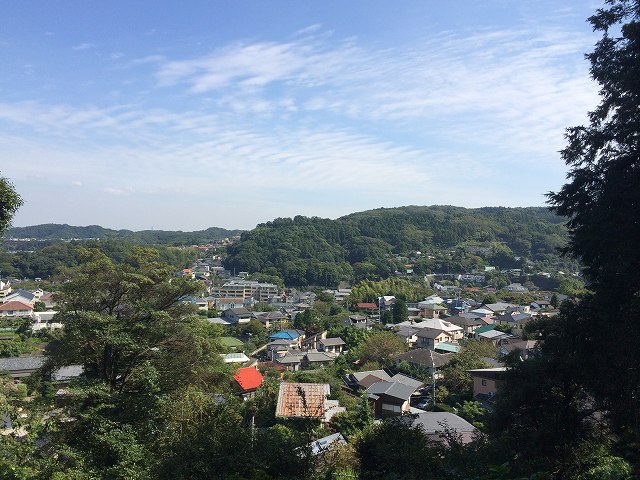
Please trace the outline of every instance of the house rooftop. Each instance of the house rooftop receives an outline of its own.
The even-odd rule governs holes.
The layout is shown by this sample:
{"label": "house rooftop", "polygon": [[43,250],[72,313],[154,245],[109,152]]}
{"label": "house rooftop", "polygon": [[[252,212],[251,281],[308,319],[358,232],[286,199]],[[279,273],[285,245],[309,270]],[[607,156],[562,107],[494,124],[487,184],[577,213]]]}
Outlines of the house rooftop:
{"label": "house rooftop", "polygon": [[381,381],[373,384],[367,389],[367,393],[374,396],[386,395],[392,397],[405,401],[409,399],[416,389],[413,387],[400,382],[393,381]]}
{"label": "house rooftop", "polygon": [[330,393],[330,384],[296,383],[283,382],[280,385],[276,411],[276,417],[311,417],[320,418],[324,417],[326,399]]}
{"label": "house rooftop", "polygon": [[441,354],[433,351],[433,350],[425,348],[418,348],[398,355],[394,358],[398,360],[425,366],[430,367],[434,366],[438,368],[443,366],[450,362],[453,357],[452,353]]}
{"label": "house rooftop", "polygon": [[262,374],[254,367],[246,367],[244,368],[240,368],[233,377],[236,380],[243,390],[248,391],[257,388],[261,385],[264,378]]}
{"label": "house rooftop", "polygon": [[458,345],[447,342],[439,342],[439,343],[435,345],[434,349],[452,353],[456,353],[460,350],[460,346]]}
{"label": "house rooftop", "polygon": [[244,363],[250,360],[249,359],[244,353],[230,353],[228,354],[220,354],[223,359],[224,363]]}
{"label": "house rooftop", "polygon": [[33,310],[32,306],[19,301],[10,301],[0,305],[0,311],[18,311]]}

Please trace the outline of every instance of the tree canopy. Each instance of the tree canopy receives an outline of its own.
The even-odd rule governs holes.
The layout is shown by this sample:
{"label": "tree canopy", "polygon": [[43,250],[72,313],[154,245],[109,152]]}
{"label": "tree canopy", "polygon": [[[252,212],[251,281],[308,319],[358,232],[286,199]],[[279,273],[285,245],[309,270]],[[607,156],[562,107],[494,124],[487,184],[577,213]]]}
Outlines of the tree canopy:
{"label": "tree canopy", "polygon": [[[487,262],[506,268],[515,268],[521,266],[516,257],[521,256],[547,262],[557,257],[556,248],[565,245],[566,233],[563,220],[543,208],[491,208],[469,209],[448,206],[410,207],[389,208],[356,213],[334,220],[312,217],[281,218],[257,226],[254,230],[243,233],[240,240],[229,247],[225,266],[232,270],[278,274],[287,286],[321,285],[334,287],[342,280],[384,279],[407,268],[408,255],[418,255],[414,266],[417,274],[451,270],[470,270]],[[417,251],[434,253],[420,257]],[[473,252],[481,250],[483,258]]]}
{"label": "tree canopy", "polygon": [[[505,448],[515,458],[524,454],[529,458],[525,471],[536,469],[556,472],[559,478],[625,478],[630,473],[626,461],[640,466],[640,351],[637,346],[640,341],[640,265],[638,208],[640,204],[640,14],[640,0],[608,0],[606,8],[600,9],[589,20],[594,29],[603,35],[589,55],[591,77],[600,84],[601,103],[589,114],[589,124],[567,129],[567,146],[560,154],[569,167],[568,181],[559,191],[549,194],[550,209],[568,219],[569,243],[564,252],[582,261],[590,290],[577,302],[563,302],[560,316],[551,320],[541,320],[531,325],[542,345],[530,360],[513,363],[496,409]],[[603,471],[597,465],[608,465]]]}
{"label": "tree canopy", "polygon": [[23,203],[22,199],[15,189],[11,182],[7,179],[0,176],[0,236],[2,236],[5,231],[9,226],[12,219],[18,209]]}

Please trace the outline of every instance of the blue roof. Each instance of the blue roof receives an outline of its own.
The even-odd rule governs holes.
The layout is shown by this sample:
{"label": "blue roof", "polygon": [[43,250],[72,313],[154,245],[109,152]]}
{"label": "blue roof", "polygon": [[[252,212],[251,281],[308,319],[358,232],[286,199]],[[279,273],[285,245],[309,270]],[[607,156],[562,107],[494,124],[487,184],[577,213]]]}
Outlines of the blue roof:
{"label": "blue roof", "polygon": [[299,334],[288,331],[281,331],[271,335],[269,338],[272,339],[281,339],[292,340],[296,339],[300,336]]}

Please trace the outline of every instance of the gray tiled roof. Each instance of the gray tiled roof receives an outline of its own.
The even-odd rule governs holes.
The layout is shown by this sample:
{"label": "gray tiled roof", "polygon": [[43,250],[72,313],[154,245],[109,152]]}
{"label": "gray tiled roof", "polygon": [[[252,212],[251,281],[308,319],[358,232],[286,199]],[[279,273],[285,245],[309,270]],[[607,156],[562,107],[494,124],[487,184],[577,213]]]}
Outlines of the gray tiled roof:
{"label": "gray tiled roof", "polygon": [[430,349],[423,348],[420,348],[397,355],[395,358],[402,361],[403,360],[416,364],[431,367],[435,364],[435,367],[438,368],[450,362],[453,357],[453,353],[443,354],[437,353]]}
{"label": "gray tiled roof", "polygon": [[414,391],[423,386],[424,386],[424,383],[420,381],[402,374],[398,373],[393,376],[390,381],[395,382],[399,382],[411,387],[415,390]]}
{"label": "gray tiled roof", "polygon": [[0,371],[6,370],[10,372],[25,370],[34,370],[40,368],[46,362],[46,357],[42,356],[31,356],[27,357],[20,357],[0,358]]}
{"label": "gray tiled roof", "polygon": [[336,338],[330,338],[322,339],[318,342],[322,344],[322,345],[329,346],[333,346],[346,345],[345,341],[343,340],[339,337]]}
{"label": "gray tiled roof", "polygon": [[367,390],[368,394],[381,395],[385,395],[406,401],[414,393],[416,389],[403,383],[397,382],[383,381],[372,384]]}
{"label": "gray tiled roof", "polygon": [[425,433],[445,432],[445,427],[459,433],[466,432],[473,432],[477,429],[471,424],[462,418],[450,412],[425,412],[417,415],[411,424],[414,426],[421,426]]}

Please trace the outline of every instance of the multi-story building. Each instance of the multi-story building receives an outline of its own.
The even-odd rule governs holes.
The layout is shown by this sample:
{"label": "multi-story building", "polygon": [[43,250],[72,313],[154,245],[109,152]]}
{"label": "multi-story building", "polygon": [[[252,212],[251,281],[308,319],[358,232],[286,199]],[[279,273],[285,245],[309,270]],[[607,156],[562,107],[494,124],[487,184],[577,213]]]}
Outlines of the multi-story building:
{"label": "multi-story building", "polygon": [[211,295],[217,298],[241,298],[246,299],[253,298],[259,302],[268,302],[269,299],[279,294],[279,288],[274,284],[260,282],[247,280],[232,280],[220,286],[212,288]]}

